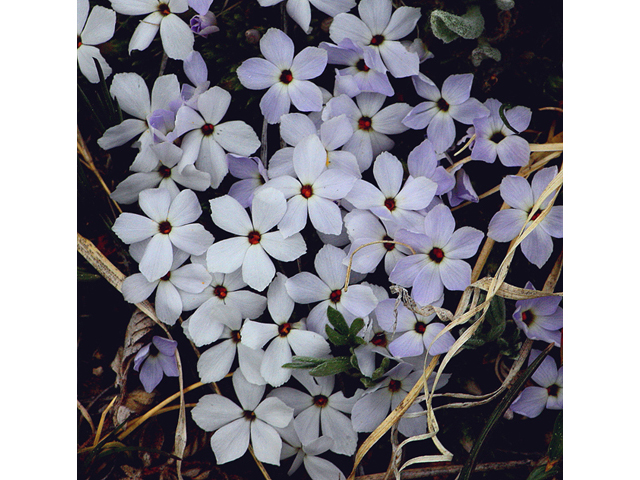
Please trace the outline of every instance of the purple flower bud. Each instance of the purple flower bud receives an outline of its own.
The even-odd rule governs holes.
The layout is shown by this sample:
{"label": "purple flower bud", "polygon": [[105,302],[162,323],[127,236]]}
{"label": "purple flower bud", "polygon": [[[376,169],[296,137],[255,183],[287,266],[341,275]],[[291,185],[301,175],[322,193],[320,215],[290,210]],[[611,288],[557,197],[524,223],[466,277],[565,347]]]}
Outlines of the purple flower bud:
{"label": "purple flower bud", "polygon": [[245,38],[247,42],[251,44],[255,44],[259,42],[261,36],[258,30],[256,29],[250,29],[245,32]]}
{"label": "purple flower bud", "polygon": [[210,34],[215,33],[219,31],[215,15],[210,11],[203,15],[196,15],[190,19],[190,24],[191,30],[196,34],[201,36],[205,38]]}

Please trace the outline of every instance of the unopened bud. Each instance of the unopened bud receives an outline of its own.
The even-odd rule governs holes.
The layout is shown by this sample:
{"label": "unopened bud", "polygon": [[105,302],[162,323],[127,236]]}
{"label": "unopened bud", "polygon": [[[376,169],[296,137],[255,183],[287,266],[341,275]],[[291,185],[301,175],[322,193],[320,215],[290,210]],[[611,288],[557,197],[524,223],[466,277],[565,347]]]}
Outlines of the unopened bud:
{"label": "unopened bud", "polygon": [[260,32],[256,29],[250,29],[245,32],[245,38],[248,43],[253,44],[254,44],[258,43],[261,37]]}

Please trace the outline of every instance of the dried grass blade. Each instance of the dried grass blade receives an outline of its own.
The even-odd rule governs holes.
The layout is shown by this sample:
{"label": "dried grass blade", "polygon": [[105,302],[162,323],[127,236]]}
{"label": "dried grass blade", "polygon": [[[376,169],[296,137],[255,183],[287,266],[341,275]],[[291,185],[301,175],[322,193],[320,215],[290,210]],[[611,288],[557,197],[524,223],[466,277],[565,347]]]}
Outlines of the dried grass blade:
{"label": "dried grass blade", "polygon": [[82,417],[86,419],[89,424],[92,434],[95,434],[95,427],[89,414],[85,407],[77,400],[77,406],[78,410],[80,410]]}

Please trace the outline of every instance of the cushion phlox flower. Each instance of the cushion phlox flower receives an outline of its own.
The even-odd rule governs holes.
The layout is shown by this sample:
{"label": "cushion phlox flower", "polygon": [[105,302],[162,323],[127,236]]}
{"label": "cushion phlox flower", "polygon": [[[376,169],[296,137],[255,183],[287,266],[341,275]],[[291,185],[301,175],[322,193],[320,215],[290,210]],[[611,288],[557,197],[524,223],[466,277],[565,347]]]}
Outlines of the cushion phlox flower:
{"label": "cushion phlox flower", "polygon": [[194,192],[190,190],[183,190],[172,200],[168,190],[159,188],[146,190],[139,194],[139,206],[147,216],[124,212],[119,216],[113,226],[113,230],[124,243],[131,244],[151,238],[139,265],[140,271],[150,283],[160,278],[170,270],[173,262],[173,246],[189,254],[198,255],[204,253],[214,240],[213,236],[198,223],[192,223],[198,219],[202,212],[199,202]]}
{"label": "cushion phlox flower", "polygon": [[417,130],[427,127],[427,135],[433,144],[437,153],[445,152],[454,142],[456,134],[454,120],[470,126],[476,118],[489,116],[489,110],[476,99],[470,96],[473,74],[450,75],[443,83],[441,91],[424,76],[413,76],[412,80],[417,94],[428,100],[414,107],[402,121],[404,125]]}
{"label": "cushion phlox flower", "polygon": [[242,278],[251,287],[261,292],[268,286],[275,274],[275,267],[270,257],[286,262],[295,260],[306,252],[306,244],[301,235],[297,233],[285,238],[280,231],[271,231],[283,217],[287,209],[286,201],[282,193],[272,188],[264,188],[255,193],[252,203],[252,220],[239,202],[229,195],[222,196],[210,201],[213,222],[220,228],[237,236],[213,244],[209,249],[207,255],[207,265],[210,272],[230,273],[242,267]]}
{"label": "cushion phlox flower", "polygon": [[330,37],[338,45],[344,38],[350,38],[353,42],[364,48],[366,64],[384,73],[389,70],[394,77],[400,78],[419,74],[419,58],[417,54],[409,51],[398,41],[405,37],[414,29],[421,14],[419,8],[401,6],[392,13],[392,0],[362,0],[357,7],[360,18],[348,13],[341,13],[335,17],[330,27]]}
{"label": "cushion phlox flower", "polygon": [[298,110],[306,112],[322,110],[322,93],[318,87],[308,80],[318,77],[324,70],[327,62],[327,52],[317,47],[307,47],[294,57],[294,43],[284,32],[271,27],[260,40],[260,49],[265,58],[252,58],[244,61],[237,70],[238,78],[244,87],[253,90],[269,89],[259,102],[262,113],[270,124],[279,123],[281,116],[289,112],[291,102]]}
{"label": "cushion phlox flower", "polygon": [[[529,143],[524,139],[520,137],[505,124],[499,113],[502,103],[495,99],[487,99],[484,104],[490,110],[490,116],[478,118],[473,121],[476,136],[471,153],[472,160],[480,160],[489,163],[494,163],[497,155],[501,162],[504,166],[524,166],[529,162],[530,150]],[[529,125],[532,113],[529,108],[518,106],[504,111],[504,115],[511,126],[518,132],[524,131]]]}
{"label": "cushion phlox flower", "polygon": [[329,479],[338,480],[346,480],[344,475],[334,464],[318,456],[329,450],[333,444],[332,439],[324,435],[304,445],[303,445],[298,436],[292,423],[283,429],[277,429],[284,441],[282,448],[281,461],[291,457],[295,457],[287,474],[291,477],[302,464],[312,480],[325,480]]}
{"label": "cushion phlox flower", "polygon": [[140,273],[127,277],[122,284],[122,292],[126,301],[136,304],[145,300],[157,289],[155,300],[155,308],[158,318],[163,322],[169,325],[174,325],[183,310],[182,292],[187,292],[193,294],[201,293],[211,281],[211,276],[202,265],[194,264],[182,265],[186,259],[186,255],[174,255],[174,260],[170,270],[157,280],[150,282]]}
{"label": "cushion phlox flower", "polygon": [[381,219],[392,220],[401,226],[412,231],[418,231],[422,230],[424,218],[417,210],[425,209],[433,199],[438,185],[426,177],[409,178],[403,183],[404,170],[402,164],[395,156],[388,152],[382,152],[376,159],[373,166],[373,174],[378,186],[378,188],[364,180],[358,180],[345,198],[357,208],[369,210]]}
{"label": "cushion phlox flower", "polygon": [[97,59],[105,79],[112,73],[112,70],[96,46],[109,41],[113,36],[115,30],[116,14],[114,11],[101,6],[94,6],[89,14],[89,0],[78,0],[77,5],[77,51],[78,65],[83,75],[92,83],[98,83],[100,78],[93,59]]}
{"label": "cushion phlox flower", "polygon": [[[239,370],[250,383],[261,385],[267,384],[260,373],[261,364],[265,353],[260,349],[253,349],[241,343],[242,336],[243,320],[238,309],[231,305],[215,304],[209,308],[210,317],[208,323],[203,322],[191,330],[195,333],[194,340],[201,340],[206,337],[211,338],[217,334],[220,341],[205,351],[198,360],[197,365],[198,373],[203,383],[217,382],[226,376],[231,371],[236,355],[238,359]],[[211,343],[209,340],[203,343]]]}
{"label": "cushion phlox flower", "polygon": [[228,167],[226,151],[240,155],[250,155],[260,147],[260,141],[251,127],[243,121],[232,121],[220,123],[230,106],[231,98],[230,93],[216,86],[199,95],[197,102],[197,111],[187,105],[181,106],[177,113],[175,135],[180,136],[184,135],[181,145],[184,153],[180,163],[181,167],[194,163],[198,169],[209,173],[211,177],[211,185],[214,189],[218,187],[228,172]]}
{"label": "cushion phlox flower", "polygon": [[295,275],[286,281],[286,288],[289,295],[296,303],[307,304],[318,302],[312,309],[307,318],[307,326],[309,330],[316,332],[326,338],[325,326],[328,322],[327,311],[329,305],[343,314],[348,324],[352,323],[355,318],[366,316],[377,306],[378,300],[370,287],[365,285],[351,285],[354,280],[353,275],[346,290],[345,283],[347,266],[342,263],[347,254],[340,249],[331,245],[324,245],[318,252],[314,261],[317,276],[308,272],[302,272]]}
{"label": "cushion phlox flower", "polygon": [[292,361],[292,350],[296,355],[320,358],[329,357],[330,347],[326,340],[319,334],[303,329],[300,322],[289,322],[295,304],[286,292],[285,285],[287,279],[282,273],[277,273],[267,292],[268,309],[273,323],[262,323],[246,320],[242,330],[242,343],[253,349],[262,349],[267,342],[271,341],[265,352],[260,371],[263,378],[271,385],[277,387],[282,385],[290,379],[292,370],[281,366]]}
{"label": "cushion phlox flower", "polygon": [[228,154],[227,159],[229,166],[229,172],[235,177],[241,179],[233,184],[229,189],[229,195],[236,199],[245,208],[249,207],[253,198],[254,192],[268,181],[268,173],[261,160],[257,157],[246,157],[232,154]]}
{"label": "cushion phlox flower", "polygon": [[436,337],[446,326],[440,322],[432,322],[435,318],[435,313],[426,317],[413,312],[402,304],[396,305],[396,299],[388,299],[379,303],[375,310],[377,320],[381,327],[388,332],[393,332],[395,337],[388,347],[390,352],[398,358],[419,356],[425,351],[432,356],[446,353],[456,340],[450,332],[445,332],[435,341]]}
{"label": "cushion phlox flower", "polygon": [[130,204],[137,201],[140,192],[152,188],[164,188],[170,192],[172,200],[180,193],[179,185],[195,191],[205,191],[210,185],[210,177],[208,173],[199,171],[192,165],[188,165],[180,172],[177,166],[182,156],[182,150],[172,143],[164,142],[149,147],[152,154],[156,156],[158,160],[157,166],[152,171],[135,173],[120,183],[111,195],[112,200],[124,204]]}
{"label": "cushion phlox flower", "polygon": [[194,37],[188,25],[176,14],[185,12],[188,8],[188,0],[110,0],[113,8],[116,12],[127,15],[147,15],[136,28],[129,44],[129,54],[133,50],[145,50],[151,43],[159,31],[164,51],[169,58],[183,60],[193,51]]}
{"label": "cushion phlox flower", "polygon": [[296,178],[286,175],[279,176],[268,181],[263,188],[273,187],[283,193],[287,201],[286,213],[277,224],[283,236],[288,237],[299,232],[304,228],[309,218],[315,229],[323,233],[337,235],[342,232],[342,218],[339,207],[333,202],[344,198],[349,192],[358,178],[339,169],[328,169],[326,165],[327,153],[318,136],[314,134],[303,139],[295,146],[293,154],[293,162]]}
{"label": "cushion phlox flower", "polygon": [[369,211],[356,209],[348,213],[345,217],[345,224],[351,242],[349,253],[345,259],[347,263],[352,259],[351,267],[354,271],[362,273],[372,273],[383,259],[385,272],[389,275],[399,259],[410,253],[406,247],[387,241],[394,240],[394,230],[386,228],[388,226]]}
{"label": "cushion phlox flower", "polygon": [[[561,410],[563,407],[563,369],[562,365],[558,370],[555,360],[548,355],[542,362],[531,378],[539,386],[530,386],[525,388],[511,405],[509,408],[514,412],[525,416],[531,418],[537,417],[545,408],[555,410]],[[539,350],[532,349],[529,358],[529,365],[541,353]]]}
{"label": "cushion phlox flower", "polygon": [[[310,25],[311,19],[311,4],[321,11],[334,18],[338,14],[351,10],[356,4],[355,0],[287,0],[286,6],[286,10],[289,15],[302,29],[308,35],[311,31]],[[274,6],[283,0],[258,0],[258,3],[263,7]]]}
{"label": "cushion phlox flower", "polygon": [[470,177],[462,167],[462,165],[457,166],[450,172],[455,174],[455,184],[454,188],[447,192],[447,196],[450,206],[454,207],[466,201],[477,203],[479,198],[473,187]]}
{"label": "cushion phlox flower", "polygon": [[184,104],[194,109],[197,109],[197,100],[200,95],[209,89],[208,70],[205,62],[201,54],[197,51],[193,51],[187,56],[183,62],[183,69],[187,78],[191,81],[192,85],[188,84],[183,84],[181,88],[181,96]]}
{"label": "cushion phlox flower", "polygon": [[428,305],[439,299],[443,294],[445,287],[450,290],[463,290],[470,284],[471,266],[463,260],[474,256],[484,236],[481,231],[471,227],[465,227],[455,230],[455,220],[449,208],[441,204],[432,208],[425,217],[424,233],[418,234],[401,229],[396,234],[396,239],[413,247],[416,253],[399,260],[389,278],[391,282],[407,287],[412,286],[412,295],[416,302],[422,305]]}
{"label": "cushion phlox flower", "polygon": [[[523,228],[528,228],[527,219],[533,207],[546,187],[559,172],[556,166],[541,169],[534,175],[531,185],[524,177],[510,175],[503,179],[500,186],[500,194],[504,201],[513,208],[499,211],[495,214],[489,223],[488,236],[499,242],[513,241]],[[553,243],[551,237],[562,238],[563,234],[563,206],[553,206],[545,217],[527,237],[520,244],[522,252],[528,261],[540,268],[548,261],[553,251]],[[545,209],[551,199],[551,195],[540,204],[540,209]],[[540,213],[539,211],[533,214],[531,221],[535,220]]]}
{"label": "cushion phlox flower", "polygon": [[351,421],[346,414],[350,414],[354,404],[362,393],[361,389],[357,390],[353,397],[346,398],[341,391],[333,393],[335,381],[335,376],[317,377],[312,377],[308,372],[297,370],[292,374],[309,393],[305,393],[291,387],[280,387],[273,390],[268,396],[279,398],[287,405],[294,408],[294,419],[293,424],[299,438],[303,444],[307,444],[320,437],[320,432],[334,441],[330,451],[345,455],[353,455],[357,445],[357,435],[352,426]]}
{"label": "cushion phlox flower", "polygon": [[218,464],[223,464],[241,457],[251,444],[257,459],[268,464],[279,465],[282,445],[282,440],[275,428],[284,428],[292,421],[293,409],[285,405],[281,400],[271,397],[262,400],[266,386],[257,386],[248,382],[240,371],[235,371],[232,381],[240,406],[223,396],[216,394],[202,396],[192,411],[192,417],[197,424],[206,431],[215,431],[210,442]]}
{"label": "cushion phlox flower", "polygon": [[407,168],[411,176],[415,178],[423,176],[433,181],[437,184],[437,189],[434,195],[442,195],[452,190],[455,184],[455,179],[452,173],[448,172],[444,167],[440,166],[433,144],[429,139],[425,139],[408,154],[407,161]]}
{"label": "cushion phlox flower", "polygon": [[[557,346],[561,346],[561,335],[560,330],[563,326],[563,310],[559,305],[562,300],[561,296],[550,296],[516,301],[516,309],[513,314],[513,318],[517,326],[524,332],[527,337],[533,340],[542,340],[549,343],[553,343]],[[527,282],[525,289],[536,290],[531,282]]]}
{"label": "cushion phlox flower", "polygon": [[140,349],[134,358],[134,370],[140,372],[139,377],[145,391],[149,393],[153,391],[165,375],[178,378],[179,374],[175,354],[178,342],[154,335],[151,342]]}
{"label": "cushion phlox flower", "polygon": [[363,92],[373,92],[382,94],[388,96],[394,96],[394,90],[386,73],[377,70],[367,65],[364,59],[364,49],[360,46],[356,44],[349,38],[345,38],[337,45],[325,42],[320,43],[319,47],[327,51],[328,55],[328,63],[333,64],[343,65],[347,67],[336,71],[336,76],[335,80],[337,92],[346,94],[351,97]]}
{"label": "cushion phlox flower", "polygon": [[331,118],[344,114],[351,120],[354,132],[350,139],[344,144],[343,149],[354,154],[358,162],[361,173],[369,168],[374,158],[384,151],[391,150],[396,143],[386,135],[401,133],[409,129],[400,122],[411,108],[408,104],[400,102],[382,108],[387,96],[376,93],[361,93],[355,97],[355,101],[344,94],[331,99],[323,110],[322,117],[325,121]]}
{"label": "cushion phlox flower", "polygon": [[139,135],[139,137],[133,146],[139,146],[140,150],[130,168],[138,172],[150,172],[158,165],[157,157],[147,149],[154,142],[148,121],[154,112],[158,110],[172,111],[174,106],[181,104],[179,82],[174,74],[160,76],[155,80],[151,95],[143,78],[135,73],[121,73],[114,75],[110,89],[111,96],[117,100],[122,111],[134,117],[125,120],[121,123],[106,130],[102,137],[98,139],[98,145],[105,150],[111,149],[124,144]]}

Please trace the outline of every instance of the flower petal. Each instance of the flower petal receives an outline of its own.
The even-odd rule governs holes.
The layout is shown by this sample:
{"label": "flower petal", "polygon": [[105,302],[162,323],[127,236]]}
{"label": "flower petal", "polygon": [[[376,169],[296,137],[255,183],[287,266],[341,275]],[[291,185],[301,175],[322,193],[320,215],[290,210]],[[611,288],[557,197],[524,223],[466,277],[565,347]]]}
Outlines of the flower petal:
{"label": "flower petal", "polygon": [[249,445],[251,424],[243,417],[232,422],[216,431],[211,438],[211,447],[215,455],[217,464],[223,464],[239,458],[246,452]]}

